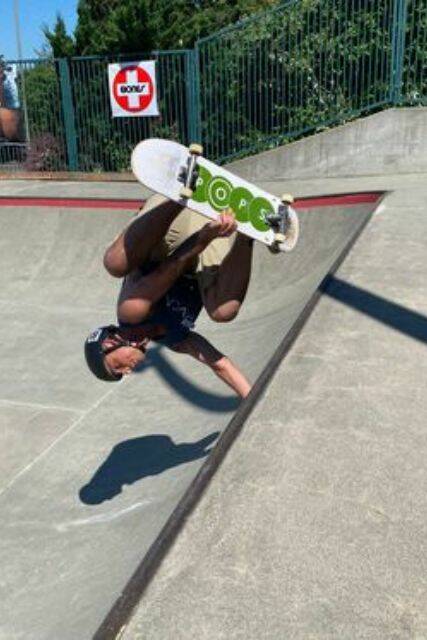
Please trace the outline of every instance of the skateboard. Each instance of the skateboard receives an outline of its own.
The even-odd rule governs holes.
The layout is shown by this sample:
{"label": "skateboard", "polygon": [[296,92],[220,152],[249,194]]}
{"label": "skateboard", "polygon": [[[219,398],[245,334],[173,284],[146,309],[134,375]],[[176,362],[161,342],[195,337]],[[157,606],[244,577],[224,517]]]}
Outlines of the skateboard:
{"label": "skateboard", "polygon": [[218,213],[223,211],[232,212],[237,222],[237,231],[265,244],[273,253],[290,252],[297,244],[299,233],[299,223],[297,214],[291,206],[294,198],[287,194],[279,198],[261,189],[255,185],[235,175],[223,167],[219,166],[203,157],[203,150],[200,145],[192,144],[189,148],[175,142],[162,139],[151,138],[140,142],[133,151],[131,161],[132,169],[136,179],[150,189],[169,198],[210,219],[217,219]]}

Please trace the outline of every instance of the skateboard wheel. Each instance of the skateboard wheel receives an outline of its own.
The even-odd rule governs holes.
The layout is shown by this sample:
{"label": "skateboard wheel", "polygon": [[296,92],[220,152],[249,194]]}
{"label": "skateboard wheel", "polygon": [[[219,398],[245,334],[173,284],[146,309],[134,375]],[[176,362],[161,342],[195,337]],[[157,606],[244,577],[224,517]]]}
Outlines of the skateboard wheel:
{"label": "skateboard wheel", "polygon": [[274,242],[273,244],[269,245],[268,246],[269,251],[274,254],[276,254],[280,253],[280,249],[278,244]]}
{"label": "skateboard wheel", "polygon": [[180,196],[185,199],[190,199],[193,195],[193,191],[191,188],[187,187],[182,187],[180,191]]}
{"label": "skateboard wheel", "polygon": [[277,234],[274,234],[274,238],[272,244],[268,247],[271,253],[276,254],[280,253],[281,251],[281,245],[285,242],[286,238],[284,234],[279,233],[275,233]]}
{"label": "skateboard wheel", "polygon": [[281,200],[283,204],[291,204],[294,202],[294,198],[293,197],[291,194],[286,194],[286,193],[281,196]]}
{"label": "skateboard wheel", "polygon": [[196,155],[202,155],[203,153],[203,146],[199,144],[195,143],[192,143],[189,148],[190,153]]}
{"label": "skateboard wheel", "polygon": [[289,252],[293,250],[298,242],[299,236],[299,220],[297,214],[293,208],[289,207],[288,212],[288,227],[283,241],[281,241],[280,249],[285,252]]}

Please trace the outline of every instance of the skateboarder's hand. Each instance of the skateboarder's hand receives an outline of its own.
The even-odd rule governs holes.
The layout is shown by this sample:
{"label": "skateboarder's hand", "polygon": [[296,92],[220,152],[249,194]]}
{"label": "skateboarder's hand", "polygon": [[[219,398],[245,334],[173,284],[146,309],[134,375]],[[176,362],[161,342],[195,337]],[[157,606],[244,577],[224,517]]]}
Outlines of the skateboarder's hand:
{"label": "skateboarder's hand", "polygon": [[214,239],[220,237],[228,237],[236,231],[237,227],[236,221],[233,215],[229,213],[222,212],[217,220],[212,221],[204,226],[200,232],[200,236],[203,241],[210,242]]}

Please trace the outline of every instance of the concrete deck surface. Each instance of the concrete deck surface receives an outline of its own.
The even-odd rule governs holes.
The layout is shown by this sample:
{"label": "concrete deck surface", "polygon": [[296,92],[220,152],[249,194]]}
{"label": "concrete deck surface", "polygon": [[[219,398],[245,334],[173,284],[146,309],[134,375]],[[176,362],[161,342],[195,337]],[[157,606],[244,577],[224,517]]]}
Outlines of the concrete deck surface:
{"label": "concrete deck surface", "polygon": [[[198,639],[293,640],[424,640],[427,636],[427,445],[426,436],[427,414],[427,238],[427,176],[383,177],[357,180],[360,189],[385,188],[392,189],[332,281],[209,488],[147,590],[122,640]],[[326,181],[330,190],[352,191],[355,180]],[[297,192],[316,190],[316,182],[296,183]]]}

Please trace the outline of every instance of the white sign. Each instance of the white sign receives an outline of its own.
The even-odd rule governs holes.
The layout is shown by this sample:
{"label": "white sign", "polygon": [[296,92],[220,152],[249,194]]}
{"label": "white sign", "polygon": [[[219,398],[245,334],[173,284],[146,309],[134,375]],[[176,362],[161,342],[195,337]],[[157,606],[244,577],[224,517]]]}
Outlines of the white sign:
{"label": "white sign", "polygon": [[113,117],[158,116],[157,91],[155,69],[155,61],[141,61],[139,62],[115,63],[108,66],[111,107]]}

